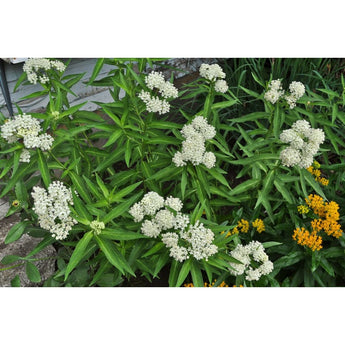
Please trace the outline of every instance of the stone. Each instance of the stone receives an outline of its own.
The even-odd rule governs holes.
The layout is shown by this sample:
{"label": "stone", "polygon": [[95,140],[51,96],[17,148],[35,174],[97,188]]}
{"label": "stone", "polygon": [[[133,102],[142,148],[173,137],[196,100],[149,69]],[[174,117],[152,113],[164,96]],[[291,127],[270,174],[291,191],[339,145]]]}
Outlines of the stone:
{"label": "stone", "polygon": [[[10,265],[6,265],[0,264],[0,286],[5,287],[11,286],[11,280],[15,278],[17,274],[19,276],[22,287],[35,287],[42,286],[45,280],[55,273],[55,269],[56,255],[57,255],[56,251],[52,245],[49,245],[32,257],[40,260],[31,262],[36,265],[41,276],[41,282],[37,283],[31,282],[28,278],[25,271],[25,261],[24,264],[7,270],[1,270],[7,267],[14,266],[22,261],[17,261]],[[6,245],[4,242],[8,232],[14,224],[18,223],[20,219],[18,214],[14,214],[6,218],[0,219],[0,262],[5,255],[17,255],[21,257],[24,257],[30,253],[42,239],[32,237],[24,233],[21,238],[16,241]]]}

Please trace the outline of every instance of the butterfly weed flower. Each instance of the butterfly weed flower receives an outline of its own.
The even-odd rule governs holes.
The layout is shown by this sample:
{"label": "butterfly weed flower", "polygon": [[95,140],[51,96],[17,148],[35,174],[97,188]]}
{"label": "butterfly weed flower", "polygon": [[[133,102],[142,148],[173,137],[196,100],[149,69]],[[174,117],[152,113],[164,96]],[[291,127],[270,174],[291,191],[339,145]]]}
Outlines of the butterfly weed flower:
{"label": "butterfly weed flower", "polygon": [[320,164],[316,161],[314,161],[312,165],[305,169],[314,176],[316,181],[325,186],[326,186],[329,184],[329,180],[324,177],[321,176],[321,170],[319,170],[320,166]]}
{"label": "butterfly weed flower", "polygon": [[[310,223],[312,231],[309,231],[303,227],[295,229],[292,237],[298,244],[306,246],[312,249],[313,251],[321,249],[323,240],[321,234],[322,231],[328,235],[337,238],[341,237],[343,233],[341,226],[338,222],[340,218],[339,211],[339,206],[335,201],[325,202],[322,197],[311,193],[305,200],[307,205],[305,209],[311,210],[319,218],[313,219]],[[300,211],[303,205],[298,206]]]}
{"label": "butterfly weed flower", "polygon": [[58,181],[54,181],[49,185],[48,190],[37,186],[34,187],[31,195],[34,201],[34,212],[38,215],[38,219],[40,227],[51,232],[53,237],[58,240],[64,240],[74,225],[78,223],[75,219],[70,216],[70,212],[69,205],[73,205],[73,200],[71,190],[64,186],[62,182]]}
{"label": "butterfly weed flower", "polygon": [[307,214],[310,210],[308,206],[304,205],[301,205],[297,206],[297,209],[300,214]]}
{"label": "butterfly weed flower", "polygon": [[309,247],[312,251],[318,251],[323,248],[322,247],[322,237],[318,235],[313,231],[311,234],[309,231],[302,227],[303,228],[298,228],[294,230],[293,236],[292,236],[295,241],[300,245]]}
{"label": "butterfly weed flower", "polygon": [[258,218],[253,222],[252,221],[252,226],[255,228],[258,233],[260,233],[264,231],[265,231],[265,226],[263,220],[262,220]]}

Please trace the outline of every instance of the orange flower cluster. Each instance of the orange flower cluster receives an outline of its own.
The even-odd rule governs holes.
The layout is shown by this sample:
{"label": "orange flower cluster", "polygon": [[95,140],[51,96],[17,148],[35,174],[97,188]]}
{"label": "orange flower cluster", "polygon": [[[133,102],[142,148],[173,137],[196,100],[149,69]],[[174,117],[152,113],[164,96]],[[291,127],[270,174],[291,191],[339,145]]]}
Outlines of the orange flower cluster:
{"label": "orange flower cluster", "polygon": [[317,234],[323,230],[326,234],[333,237],[338,238],[342,235],[342,231],[341,226],[338,222],[340,216],[338,210],[339,210],[339,206],[336,202],[332,201],[328,202],[324,201],[322,197],[318,195],[311,194],[305,199],[307,206],[320,218],[311,220],[312,233],[303,228],[300,229],[298,228],[294,230],[293,239],[297,241],[298,244],[309,246],[313,251],[322,249],[322,237]]}
{"label": "orange flower cluster", "polygon": [[265,226],[262,220],[258,218],[253,222],[252,223],[253,227],[257,229],[256,230],[260,233],[264,231],[265,231]]}
{"label": "orange flower cluster", "polygon": [[316,232],[313,231],[311,234],[309,231],[302,227],[302,229],[298,228],[294,230],[293,239],[299,244],[304,246],[304,245],[310,248],[314,251],[316,250],[320,250],[322,247],[322,240],[321,236],[316,235]]}
{"label": "orange flower cluster", "polygon": [[[248,221],[244,219],[241,219],[237,224],[235,228],[227,233],[226,237],[236,234],[240,233],[238,232],[246,233],[248,232],[250,225]],[[265,226],[262,220],[258,218],[253,222],[252,221],[252,226],[260,233],[264,231],[265,231]],[[225,232],[221,232],[222,235]]]}
{"label": "orange flower cluster", "polygon": [[325,186],[326,186],[329,184],[329,180],[323,177],[321,177],[321,171],[317,168],[320,168],[320,164],[318,162],[314,161],[313,165],[307,168],[306,170],[311,173],[311,174],[315,176],[315,180],[321,184]]}
{"label": "orange flower cluster", "polygon": [[[214,287],[216,280],[213,280],[215,281],[211,284],[206,282],[204,283],[204,287]],[[218,287],[229,287],[223,280],[222,283],[217,286]],[[192,283],[187,283],[189,284],[184,284],[184,287],[194,287],[194,284]]]}

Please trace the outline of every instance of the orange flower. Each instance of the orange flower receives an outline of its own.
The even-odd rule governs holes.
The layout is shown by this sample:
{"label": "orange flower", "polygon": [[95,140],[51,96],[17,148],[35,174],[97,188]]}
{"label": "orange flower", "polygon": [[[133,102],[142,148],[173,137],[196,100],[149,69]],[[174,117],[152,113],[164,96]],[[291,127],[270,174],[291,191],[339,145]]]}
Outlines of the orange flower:
{"label": "orange flower", "polygon": [[260,233],[264,231],[265,231],[265,226],[262,220],[258,218],[253,222],[252,221],[253,228],[254,226],[259,233]]}
{"label": "orange flower", "polygon": [[322,240],[321,236],[319,236],[314,232],[310,233],[309,231],[302,227],[303,228],[298,228],[294,230],[293,239],[298,242],[297,243],[301,245],[306,246],[312,249],[312,251],[319,250],[322,248]]}

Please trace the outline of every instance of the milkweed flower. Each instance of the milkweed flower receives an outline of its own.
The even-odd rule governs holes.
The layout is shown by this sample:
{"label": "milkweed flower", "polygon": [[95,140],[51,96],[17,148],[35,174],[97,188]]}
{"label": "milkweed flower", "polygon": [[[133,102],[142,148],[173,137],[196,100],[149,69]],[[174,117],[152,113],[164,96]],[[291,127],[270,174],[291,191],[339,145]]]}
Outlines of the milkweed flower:
{"label": "milkweed flower", "polygon": [[203,63],[200,67],[199,70],[200,76],[206,79],[210,82],[214,83],[214,88],[216,92],[224,93],[228,91],[228,86],[225,80],[223,80],[226,76],[221,67],[217,64],[211,64],[211,65]]}
{"label": "milkweed flower", "polygon": [[104,228],[105,230],[105,226],[104,222],[99,222],[101,221],[93,220],[95,221],[91,221],[90,226],[90,227],[95,235],[99,235]]}
{"label": "milkweed flower", "polygon": [[[139,222],[143,220],[146,215],[151,219],[145,219],[141,226],[141,232],[145,235],[152,238],[156,238],[160,236],[162,241],[169,250],[170,256],[180,262],[185,260],[192,256],[199,260],[203,259],[207,260],[209,256],[213,255],[218,251],[218,247],[212,243],[214,239],[214,234],[211,229],[207,228],[198,221],[194,225],[190,224],[190,220],[189,216],[180,212],[183,206],[182,200],[170,196],[165,199],[155,192],[148,192],[140,202],[134,204],[128,212],[133,216],[135,222]],[[172,209],[174,212],[170,211],[168,208]],[[163,232],[167,230],[171,230],[168,232]],[[174,230],[177,232],[172,232]]]}
{"label": "milkweed flower", "polygon": [[313,158],[318,152],[320,144],[324,142],[325,136],[322,129],[315,129],[311,128],[309,123],[305,120],[298,120],[292,125],[291,129],[284,130],[280,135],[280,140],[291,145],[280,152],[280,159],[282,160],[282,164],[289,167],[297,165],[302,168],[307,168],[313,164]]}
{"label": "milkweed flower", "polygon": [[[236,276],[240,275],[245,274],[245,279],[249,281],[255,280],[259,280],[262,275],[266,275],[272,272],[274,266],[265,252],[263,245],[257,241],[253,241],[246,245],[238,244],[235,249],[230,252],[231,256],[241,262],[241,264],[231,263],[231,267],[229,267],[230,273]],[[261,265],[257,267],[252,267],[251,262],[252,260]]]}
{"label": "milkweed flower", "polygon": [[289,85],[290,95],[286,95],[285,98],[290,107],[290,109],[293,109],[296,105],[296,101],[302,97],[304,95],[305,91],[305,86],[300,82],[294,81]]}
{"label": "milkweed flower", "polygon": [[147,112],[157,112],[161,115],[170,112],[170,105],[167,99],[174,99],[178,97],[178,90],[173,84],[168,81],[165,81],[163,74],[160,72],[152,71],[149,75],[145,76],[145,82],[147,87],[152,91],[157,90],[163,99],[151,94],[150,92],[142,90],[137,96],[145,103]]}
{"label": "milkweed flower", "polygon": [[186,165],[186,162],[190,162],[194,165],[198,165],[203,163],[209,169],[215,166],[216,160],[215,155],[211,152],[206,152],[205,141],[212,139],[216,135],[216,131],[214,127],[208,123],[206,119],[202,116],[196,116],[191,123],[184,125],[180,132],[185,139],[182,143],[182,149],[180,153],[180,151],[176,152],[172,160],[174,164],[179,167]]}
{"label": "milkweed flower", "polygon": [[64,186],[62,182],[58,181],[54,181],[49,186],[47,191],[43,188],[35,186],[31,194],[34,200],[34,212],[38,215],[38,219],[40,227],[51,232],[53,237],[58,240],[62,240],[66,238],[73,225],[78,223],[75,219],[70,216],[70,212],[69,205],[73,205],[73,200],[71,190]]}
{"label": "milkweed flower", "polygon": [[28,81],[33,84],[39,83],[44,84],[49,81],[49,77],[46,73],[48,70],[55,69],[60,72],[64,71],[67,66],[60,61],[56,60],[52,60],[44,58],[31,58],[26,60],[23,66],[23,70],[27,75]]}
{"label": "milkweed flower", "polygon": [[30,151],[26,149],[23,149],[20,155],[19,161],[22,162],[28,162],[26,163],[30,162]]}
{"label": "milkweed flower", "polygon": [[146,104],[146,108],[148,112],[157,112],[161,115],[169,112],[170,110],[170,105],[166,100],[162,100],[157,96],[153,96],[148,92],[143,90],[139,93],[138,97]]}
{"label": "milkweed flower", "polygon": [[51,149],[54,139],[52,136],[46,133],[39,135],[42,130],[41,126],[39,121],[31,116],[24,113],[25,114],[20,115],[16,115],[14,118],[7,121],[1,126],[1,136],[9,143],[13,143],[22,140],[25,148],[22,152],[20,158],[20,162],[30,162],[30,152],[26,149],[39,148],[44,151]]}
{"label": "milkweed flower", "polygon": [[225,93],[228,91],[228,85],[225,80],[217,80],[215,83],[215,90],[216,92]]}
{"label": "milkweed flower", "polygon": [[273,80],[269,83],[268,87],[268,91],[266,91],[264,96],[265,100],[266,100],[271,103],[274,104],[283,96],[284,92],[282,88],[281,81],[279,80]]}
{"label": "milkweed flower", "polygon": [[303,96],[305,92],[305,87],[302,83],[297,81],[293,81],[289,86],[290,93],[286,94],[282,87],[281,80],[272,80],[268,86],[268,90],[265,92],[264,97],[265,100],[273,104],[277,103],[281,99],[285,99],[290,108],[293,109],[296,105],[297,100]]}
{"label": "milkweed flower", "polygon": [[216,79],[224,79],[226,75],[225,74],[222,69],[218,64],[208,64],[202,63],[199,69],[199,71],[200,75],[204,78],[209,80],[210,81],[216,81]]}

